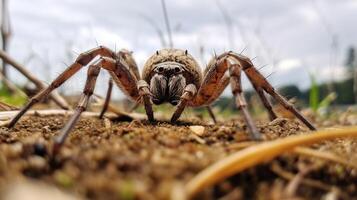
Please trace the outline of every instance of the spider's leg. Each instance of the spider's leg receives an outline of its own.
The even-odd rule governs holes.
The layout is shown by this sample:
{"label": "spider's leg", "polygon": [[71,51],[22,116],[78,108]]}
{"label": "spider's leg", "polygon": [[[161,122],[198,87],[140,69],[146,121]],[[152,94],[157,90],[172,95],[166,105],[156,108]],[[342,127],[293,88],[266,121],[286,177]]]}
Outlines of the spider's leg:
{"label": "spider's leg", "polygon": [[230,82],[230,76],[228,75],[224,75],[218,84],[216,91],[214,91],[213,95],[209,98],[205,104],[211,104],[216,100],[219,98],[219,97],[223,92],[229,84]]}
{"label": "spider's leg", "polygon": [[104,115],[108,108],[111,97],[113,85],[113,81],[111,77],[108,82],[108,87],[106,96],[105,101],[102,108],[101,113],[100,112],[99,118],[102,119]]}
{"label": "spider's leg", "polygon": [[119,59],[120,60],[114,60],[110,58],[106,58],[107,62],[116,64],[104,65],[102,67],[108,70],[111,76],[116,84],[121,90],[125,94],[133,100],[133,101],[138,102],[143,101],[145,108],[149,121],[154,121],[153,109],[152,108],[151,94],[148,83],[144,80],[138,80],[134,73],[128,64],[127,61]]}
{"label": "spider's leg", "polygon": [[275,90],[269,83],[269,86],[267,86],[263,89],[271,95],[284,107],[292,113],[302,122],[311,130],[317,130],[312,123],[299,112],[293,105],[294,104],[289,103],[285,98],[275,91]]}
{"label": "spider's leg", "polygon": [[253,65],[253,64],[249,58],[245,56],[233,53],[234,52],[228,52],[227,54],[232,57],[236,59],[239,62],[245,73],[249,79],[253,84],[254,85],[259,88],[259,87],[263,89],[279,102],[281,105],[291,112],[302,122],[311,130],[316,130],[316,129],[309,120],[304,117],[296,108],[283,97],[279,94],[277,93],[273,87],[264,77]]}
{"label": "spider's leg", "polygon": [[211,104],[216,100],[217,100],[219,96],[223,93],[224,90],[228,85],[230,81],[230,77],[226,75],[224,75],[218,84],[218,88],[213,93],[213,95],[209,98],[205,104],[207,108],[208,112],[210,116],[216,125],[217,121],[216,118],[212,109],[212,108]]}
{"label": "spider's leg", "polygon": [[193,100],[188,104],[191,106],[196,107],[200,106],[205,105],[214,123],[217,123],[216,118],[210,106],[210,104],[218,98],[227,86],[229,83],[230,77],[224,74],[228,68],[228,62],[225,60],[218,62],[218,60],[214,58],[209,63],[206,69],[205,69],[203,82],[197,94]]}
{"label": "spider's leg", "polygon": [[229,79],[224,76],[228,68],[229,62],[227,59],[221,59],[217,60],[211,61],[206,70],[205,76],[201,85],[195,97],[189,104],[191,106],[196,107],[204,105],[208,105],[214,101],[220,94],[224,90],[224,86],[228,85]]}
{"label": "spider's leg", "polygon": [[178,103],[175,111],[173,115],[172,114],[171,122],[175,122],[180,117],[186,106],[188,102],[189,102],[193,99],[197,92],[196,86],[193,84],[188,84],[185,88],[182,95],[181,96],[179,103]]}
{"label": "spider's leg", "polygon": [[[125,49],[123,49],[119,51],[119,55],[127,64],[130,70],[137,80],[140,80],[141,78],[137,64],[134,59],[131,52]],[[130,108],[129,108],[128,112],[132,112],[140,106],[140,102],[135,102],[134,106]]]}
{"label": "spider's leg", "polygon": [[88,51],[79,55],[75,62],[71,65],[63,72],[46,88],[30,99],[30,100],[19,112],[11,121],[8,126],[10,128],[14,126],[17,122],[32,106],[40,101],[47,96],[55,89],[61,85],[72,76],[77,72],[84,66],[86,65],[94,58],[98,55],[109,56],[115,56],[113,52],[110,50],[104,47],[99,47]]}
{"label": "spider's leg", "polygon": [[125,62],[128,65],[129,69],[138,81],[139,80],[141,79],[140,76],[139,70],[137,64],[134,59],[131,52],[125,49],[123,49],[119,51],[119,55]]}
{"label": "spider's leg", "polygon": [[242,92],[241,79],[241,69],[239,65],[237,64],[232,64],[229,71],[229,73],[230,71],[232,92],[235,98],[235,102],[238,107],[242,112],[245,119],[246,123],[252,138],[256,140],[260,140],[261,139],[261,135],[257,128],[256,127],[251,117],[247,108],[247,104],[244,96]]}
{"label": "spider's leg", "polygon": [[254,89],[256,90],[264,106],[268,111],[269,117],[270,120],[272,121],[277,118],[277,116],[275,112],[274,112],[271,104],[268,98],[267,98],[263,89],[259,87],[256,87],[253,82]]}
{"label": "spider's leg", "polygon": [[90,66],[89,66],[88,70],[86,83],[82,95],[74,113],[63,129],[61,131],[60,135],[55,139],[52,154],[54,158],[58,153],[64,142],[71,131],[72,130],[79,119],[82,112],[85,111],[88,105],[89,101],[90,98],[93,93],[98,75],[100,71],[101,67],[102,66],[100,66],[103,61],[101,58],[100,60],[94,64]]}
{"label": "spider's leg", "polygon": [[217,122],[216,117],[213,111],[211,106],[209,105],[207,105],[206,108],[208,112],[214,123],[215,125]]}
{"label": "spider's leg", "polygon": [[154,117],[153,113],[152,104],[153,104],[151,99],[152,97],[152,95],[149,88],[149,84],[144,80],[140,80],[137,85],[139,92],[139,94],[143,101],[146,113],[148,117],[148,120],[152,122],[154,121]]}

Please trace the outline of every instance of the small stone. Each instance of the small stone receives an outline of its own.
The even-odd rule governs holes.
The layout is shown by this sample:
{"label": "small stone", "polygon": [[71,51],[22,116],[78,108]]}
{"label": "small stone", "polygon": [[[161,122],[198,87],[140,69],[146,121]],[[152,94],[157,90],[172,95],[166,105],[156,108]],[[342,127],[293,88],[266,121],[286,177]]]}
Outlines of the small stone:
{"label": "small stone", "polygon": [[204,126],[190,126],[189,129],[196,134],[196,135],[201,136],[204,134],[205,128]]}
{"label": "small stone", "polygon": [[47,126],[42,127],[42,132],[45,133],[50,133],[51,131],[50,126],[47,125]]}

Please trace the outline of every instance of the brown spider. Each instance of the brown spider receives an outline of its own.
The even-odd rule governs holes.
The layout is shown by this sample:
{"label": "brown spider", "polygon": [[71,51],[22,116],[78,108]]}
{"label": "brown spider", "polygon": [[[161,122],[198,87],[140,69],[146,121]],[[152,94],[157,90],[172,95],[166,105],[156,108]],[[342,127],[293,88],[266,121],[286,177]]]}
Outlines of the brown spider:
{"label": "brown spider", "polygon": [[[64,142],[67,136],[78,120],[81,114],[86,108],[95,86],[96,80],[101,68],[108,70],[112,78],[116,84],[129,98],[138,103],[143,103],[149,120],[154,122],[152,104],[160,104],[168,102],[176,106],[176,110],[171,118],[171,122],[175,122],[180,116],[186,106],[196,107],[209,105],[218,98],[229,83],[231,84],[233,94],[237,105],[242,112],[246,122],[250,134],[253,139],[260,139],[261,135],[254,124],[252,119],[248,111],[246,101],[242,92],[241,81],[241,72],[244,71],[261,99],[269,114],[271,121],[277,117],[273,110],[271,105],[265,95],[265,92],[269,94],[313,131],[315,128],[307,119],[302,116],[296,108],[279,95],[271,85],[253,65],[251,61],[248,57],[232,52],[226,52],[213,58],[209,63],[203,74],[198,64],[192,56],[186,51],[175,49],[165,49],[158,51],[147,60],[141,77],[136,64],[129,51],[123,50],[116,53],[105,47],[100,46],[79,55],[75,62],[71,65],[61,74],[46,88],[32,98],[11,121],[8,127],[13,127],[23,114],[35,104],[50,94],[54,89],[58,87],[83,67],[89,64],[88,71],[88,75],[83,93],[78,104],[75,112],[63,129],[58,138],[56,138],[53,149],[53,155],[57,153]],[[101,115],[106,111],[110,97],[112,84],[110,79],[106,100]]]}

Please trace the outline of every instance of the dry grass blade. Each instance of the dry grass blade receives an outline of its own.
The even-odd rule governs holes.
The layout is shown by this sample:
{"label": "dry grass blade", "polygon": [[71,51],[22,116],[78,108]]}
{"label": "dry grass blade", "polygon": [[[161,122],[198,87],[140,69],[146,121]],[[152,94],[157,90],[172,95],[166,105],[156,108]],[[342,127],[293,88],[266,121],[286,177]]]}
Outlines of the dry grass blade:
{"label": "dry grass blade", "polygon": [[265,142],[245,149],[229,156],[215,163],[202,171],[186,184],[185,189],[187,197],[192,198],[193,197],[204,188],[211,186],[224,179],[248,168],[272,159],[288,151],[292,151],[296,147],[302,145],[307,145],[319,142],[325,140],[346,137],[357,137],[357,126],[349,127],[349,128],[333,130],[323,130],[317,131],[312,134],[300,135],[287,137],[282,139],[278,139],[274,141]]}
{"label": "dry grass blade", "polygon": [[[306,147],[296,147],[292,152],[296,154],[312,157],[318,158],[345,165],[345,166],[357,169],[357,165],[356,161],[349,160],[349,161],[346,160],[334,154],[329,152],[325,152]],[[230,145],[228,147],[229,150],[233,150],[237,151],[251,146],[257,144],[257,142],[253,141],[248,141],[246,142],[242,142]]]}
{"label": "dry grass blade", "polygon": [[338,156],[328,152],[323,152],[309,148],[303,147],[297,147],[294,149],[294,153],[307,156],[312,157],[320,158],[326,160],[341,164],[346,166],[349,167],[357,169],[357,162],[349,161],[346,160]]}

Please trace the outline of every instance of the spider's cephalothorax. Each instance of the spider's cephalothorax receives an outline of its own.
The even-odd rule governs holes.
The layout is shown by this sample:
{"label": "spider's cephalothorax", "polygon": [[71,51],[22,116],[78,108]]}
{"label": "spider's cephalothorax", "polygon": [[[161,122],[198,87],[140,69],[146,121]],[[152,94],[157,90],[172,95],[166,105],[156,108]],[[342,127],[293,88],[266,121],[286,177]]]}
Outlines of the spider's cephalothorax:
{"label": "spider's cephalothorax", "polygon": [[[82,95],[74,114],[64,128],[54,144],[53,150],[53,154],[57,153],[64,142],[67,136],[78,120],[80,115],[86,108],[94,89],[97,77],[101,69],[107,70],[118,87],[131,99],[139,103],[144,105],[148,119],[154,121],[152,105],[168,102],[177,107],[170,120],[174,122],[180,117],[186,106],[196,107],[203,106],[208,106],[219,97],[228,84],[230,83],[237,107],[241,110],[244,118],[247,124],[248,131],[253,139],[260,139],[261,135],[251,119],[243,93],[241,83],[241,73],[244,72],[254,87],[268,112],[271,120],[277,117],[266,95],[267,94],[271,95],[274,99],[292,113],[308,127],[312,130],[316,128],[304,117],[300,113],[296,108],[280,95],[253,65],[251,61],[248,57],[230,51],[214,57],[209,63],[203,73],[195,60],[187,51],[176,49],[165,49],[158,51],[148,59],[145,65],[141,77],[136,63],[132,56],[132,53],[126,50],[122,50],[117,53],[105,47],[100,46],[79,55],[75,62],[71,65],[61,74],[46,88],[32,98],[10,122],[9,127],[14,126],[21,116],[36,103],[48,96],[53,90],[62,84],[74,74],[84,67],[91,63],[88,67],[88,75]],[[112,81],[110,79],[106,100],[101,115],[102,116],[107,108],[110,97],[112,85]],[[94,62],[90,62],[95,58],[98,58]]]}
{"label": "spider's cephalothorax", "polygon": [[150,86],[150,91],[152,94],[152,100],[154,104],[159,104],[167,102],[171,103],[173,105],[177,105],[179,102],[184,90],[186,85],[190,84],[194,84],[198,89],[200,85],[202,77],[201,74],[201,70],[199,66],[192,56],[186,51],[179,50],[175,49],[164,49],[157,52],[149,58],[144,67],[143,74],[143,78]]}

